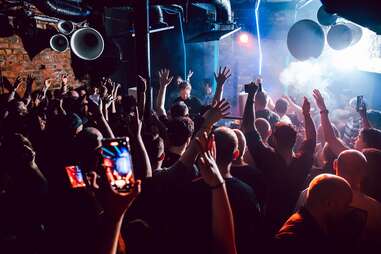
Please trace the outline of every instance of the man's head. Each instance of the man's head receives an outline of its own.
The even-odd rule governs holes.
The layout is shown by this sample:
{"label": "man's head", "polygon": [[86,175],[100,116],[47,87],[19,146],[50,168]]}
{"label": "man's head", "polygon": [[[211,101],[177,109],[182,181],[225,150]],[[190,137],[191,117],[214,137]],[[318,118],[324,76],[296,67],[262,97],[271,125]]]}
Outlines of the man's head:
{"label": "man's head", "polygon": [[310,184],[308,188],[306,204],[307,209],[315,216],[319,216],[319,221],[322,223],[328,224],[344,214],[347,210],[352,200],[352,192],[351,187],[345,179],[341,177],[329,174],[321,174],[313,179]]}
{"label": "man's head", "polygon": [[233,130],[236,135],[238,143],[238,147],[239,155],[235,160],[236,161],[241,161],[243,157],[243,156],[246,152],[246,140],[245,136],[241,130],[237,129],[233,129]]}
{"label": "man's head", "polygon": [[176,117],[178,118],[173,118],[168,124],[168,128],[167,133],[168,139],[170,146],[179,147],[186,147],[189,143],[194,131],[194,122],[188,117]]}
{"label": "man's head", "polygon": [[102,146],[102,142],[103,137],[101,132],[97,128],[89,127],[82,130],[76,137],[75,144],[76,144],[75,148],[77,149],[78,160],[81,164],[82,168],[86,171],[96,171],[97,166],[98,162],[98,155],[97,150]]}
{"label": "man's head", "polygon": [[342,177],[348,181],[351,185],[353,189],[360,190],[360,185],[366,174],[367,161],[365,156],[360,152],[356,150],[348,150],[341,152],[337,159],[334,163],[334,167],[338,176]]}
{"label": "man's head", "polygon": [[355,142],[354,147],[357,150],[361,151],[366,148],[373,148],[381,150],[381,131],[377,129],[371,128],[369,129],[365,129],[361,130]]}
{"label": "man's head", "polygon": [[260,135],[263,142],[267,143],[269,136],[270,138],[271,132],[271,126],[270,124],[267,120],[262,118],[259,118],[255,120],[255,126]]}
{"label": "man's head", "polygon": [[277,100],[275,104],[275,112],[281,117],[287,113],[287,111],[289,103],[285,99],[281,98]]}
{"label": "man's head", "polygon": [[278,150],[292,150],[294,145],[295,145],[297,134],[296,130],[290,125],[285,123],[279,122],[275,124],[275,126],[274,130],[272,134],[273,139],[272,139],[274,147]]}
{"label": "man's head", "polygon": [[267,94],[264,92],[257,92],[255,98],[255,110],[257,111],[264,110],[267,106],[268,101]]}
{"label": "man's head", "polygon": [[171,116],[172,118],[181,117],[189,116],[189,109],[188,107],[183,101],[179,101],[171,106],[170,110]]}
{"label": "man's head", "polygon": [[235,133],[232,129],[225,127],[218,127],[214,132],[216,147],[216,161],[219,166],[225,166],[225,167],[232,163],[233,160],[238,157],[239,153],[238,148],[238,139]]}
{"label": "man's head", "polygon": [[183,100],[187,100],[190,96],[192,88],[191,84],[189,82],[185,81],[181,81],[179,84],[179,92],[180,96],[182,99]]}

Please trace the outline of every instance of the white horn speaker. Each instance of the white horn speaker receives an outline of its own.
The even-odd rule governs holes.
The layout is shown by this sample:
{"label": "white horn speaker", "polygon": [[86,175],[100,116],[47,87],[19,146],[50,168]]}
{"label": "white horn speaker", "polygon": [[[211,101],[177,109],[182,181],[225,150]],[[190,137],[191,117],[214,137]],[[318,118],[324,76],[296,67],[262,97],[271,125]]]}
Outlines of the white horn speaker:
{"label": "white horn speaker", "polygon": [[71,34],[74,30],[75,28],[73,23],[69,21],[62,20],[58,22],[57,27],[60,32],[66,35],[67,35]]}
{"label": "white horn speaker", "polygon": [[96,30],[92,28],[88,27],[84,27],[77,30],[72,34],[70,42],[71,48],[74,54],[80,58],[86,60],[93,60],[98,58],[102,53],[104,49],[104,42],[103,38],[100,33]]}
{"label": "white horn speaker", "polygon": [[50,38],[50,47],[55,51],[59,52],[63,52],[67,50],[69,46],[69,42],[66,36],[62,34],[56,34]]}

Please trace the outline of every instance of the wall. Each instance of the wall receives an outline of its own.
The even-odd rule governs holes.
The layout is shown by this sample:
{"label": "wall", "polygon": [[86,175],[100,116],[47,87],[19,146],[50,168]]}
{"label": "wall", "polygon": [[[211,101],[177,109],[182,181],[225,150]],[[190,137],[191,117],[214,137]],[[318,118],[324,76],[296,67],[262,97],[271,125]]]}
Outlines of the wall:
{"label": "wall", "polygon": [[[74,84],[73,72],[70,63],[71,63],[70,52],[69,50],[64,53],[58,53],[48,48],[42,51],[31,60],[24,48],[20,36],[14,35],[10,37],[0,38],[0,69],[3,77],[7,78],[12,83],[18,75],[25,77],[29,74],[36,76],[35,88],[43,85],[45,79],[50,78],[55,79],[54,86],[60,86],[59,78],[60,74],[65,73],[69,74],[71,84]],[[22,93],[26,86],[21,86],[19,93]]]}

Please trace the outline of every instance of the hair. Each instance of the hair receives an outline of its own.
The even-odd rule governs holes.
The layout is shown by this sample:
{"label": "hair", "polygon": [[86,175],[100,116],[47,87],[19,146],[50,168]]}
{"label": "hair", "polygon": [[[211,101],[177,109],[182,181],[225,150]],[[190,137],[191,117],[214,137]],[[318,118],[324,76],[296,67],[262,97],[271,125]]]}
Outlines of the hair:
{"label": "hair", "polygon": [[295,144],[297,135],[297,131],[292,127],[292,125],[280,122],[279,122],[277,123],[276,123],[274,128],[273,135],[276,141],[276,143],[279,148],[283,148],[292,149]]}
{"label": "hair", "polygon": [[173,118],[180,117],[184,117],[188,115],[189,111],[188,107],[183,101],[179,101],[171,106],[170,111],[172,119]]}
{"label": "hair", "polygon": [[360,134],[364,142],[367,146],[367,148],[374,148],[380,150],[381,150],[381,131],[377,129],[371,128],[369,129],[365,129],[361,130]]}
{"label": "hair", "polygon": [[233,130],[227,127],[218,127],[214,132],[215,139],[216,145],[216,159],[217,163],[229,163],[233,161],[234,153],[237,150],[238,146],[238,140],[237,136]]}
{"label": "hair", "polygon": [[259,118],[255,120],[255,126],[260,135],[262,139],[265,139],[269,134],[270,129],[271,131],[271,126],[269,122],[265,119],[263,118]]}
{"label": "hair", "polygon": [[285,99],[281,98],[277,100],[275,104],[275,112],[282,115],[286,114],[288,107],[289,103]]}
{"label": "hair", "polygon": [[194,130],[194,122],[188,117],[178,117],[174,118],[169,122],[167,126],[168,128],[167,132],[168,140],[170,143],[170,145],[177,146],[181,146],[185,145],[188,141],[188,139],[192,137]]}
{"label": "hair", "polygon": [[188,88],[190,88],[191,90],[192,87],[190,83],[190,82],[184,80],[180,80],[178,84],[179,89],[182,90]]}
{"label": "hair", "polygon": [[255,102],[259,104],[257,105],[263,106],[261,107],[266,107],[267,103],[267,99],[268,97],[266,93],[264,92],[257,92],[255,98]]}
{"label": "hair", "polygon": [[233,129],[234,132],[237,138],[238,143],[238,147],[239,153],[240,153],[238,158],[235,159],[240,161],[245,153],[246,149],[246,140],[245,136],[241,130],[237,129]]}

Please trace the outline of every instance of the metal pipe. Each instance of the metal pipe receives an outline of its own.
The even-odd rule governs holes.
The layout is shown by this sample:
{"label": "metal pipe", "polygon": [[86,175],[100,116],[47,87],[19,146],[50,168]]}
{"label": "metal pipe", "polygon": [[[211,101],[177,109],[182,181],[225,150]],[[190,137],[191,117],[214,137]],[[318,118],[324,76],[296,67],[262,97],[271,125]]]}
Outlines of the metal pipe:
{"label": "metal pipe", "polygon": [[[149,19],[149,0],[140,0],[136,2],[136,15],[137,19],[135,23],[136,46],[137,64],[137,73],[147,79],[146,102],[144,112],[144,118],[149,119],[151,113],[151,109],[153,108],[152,102],[151,83],[150,60],[150,42]],[[138,97],[143,92],[141,86],[137,85],[137,89]],[[136,77],[136,84],[140,83],[139,82],[138,77]]]}

